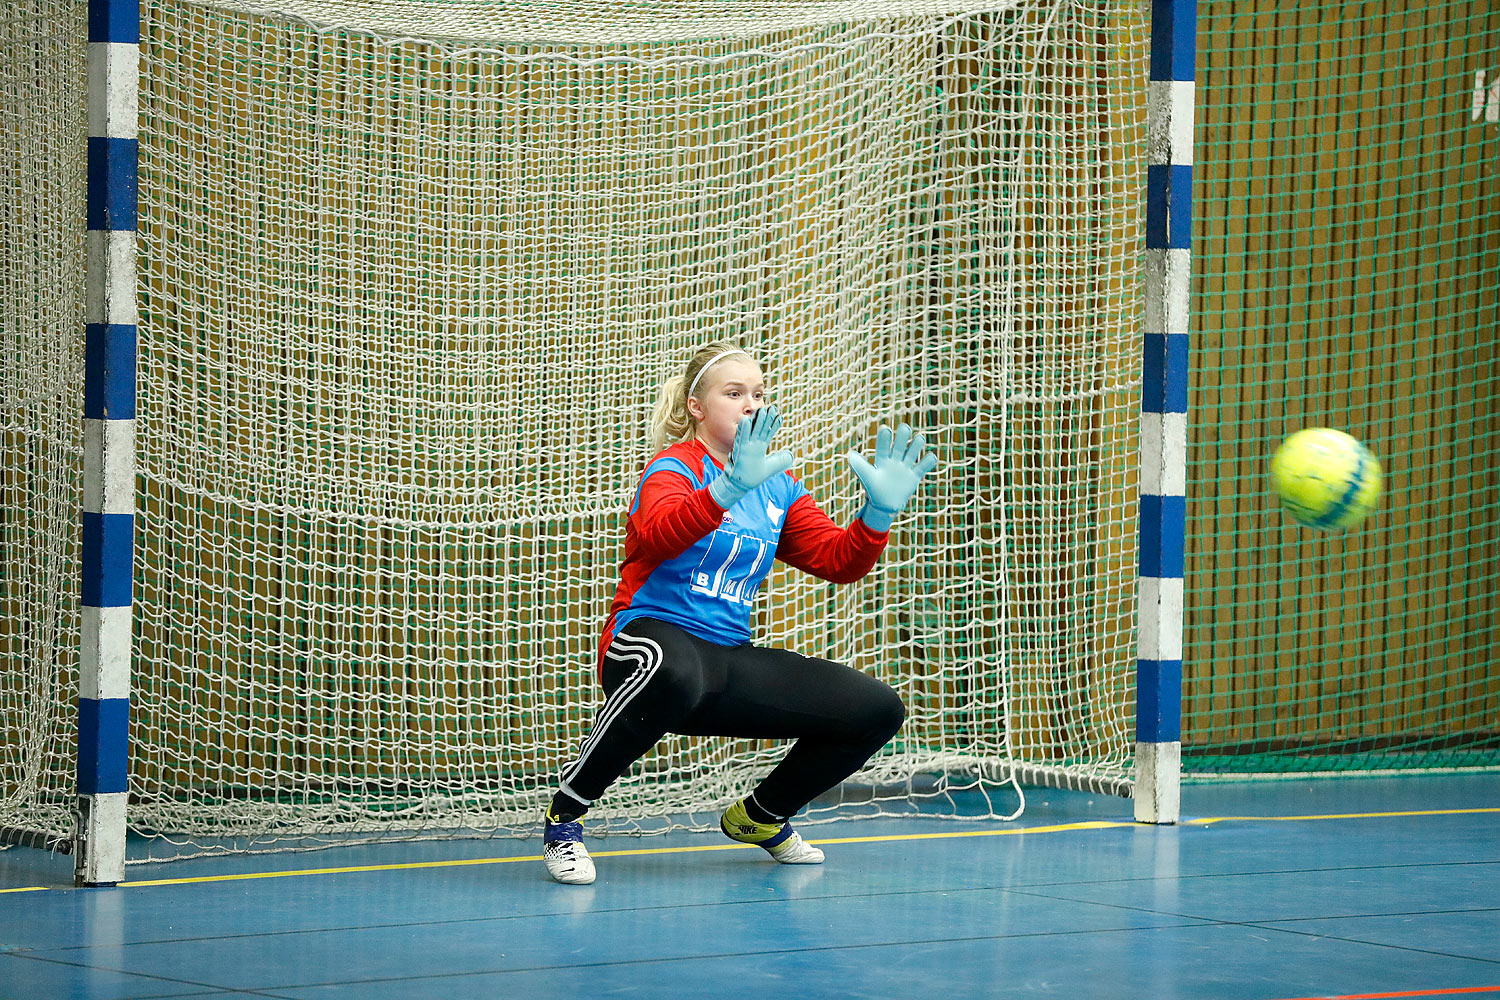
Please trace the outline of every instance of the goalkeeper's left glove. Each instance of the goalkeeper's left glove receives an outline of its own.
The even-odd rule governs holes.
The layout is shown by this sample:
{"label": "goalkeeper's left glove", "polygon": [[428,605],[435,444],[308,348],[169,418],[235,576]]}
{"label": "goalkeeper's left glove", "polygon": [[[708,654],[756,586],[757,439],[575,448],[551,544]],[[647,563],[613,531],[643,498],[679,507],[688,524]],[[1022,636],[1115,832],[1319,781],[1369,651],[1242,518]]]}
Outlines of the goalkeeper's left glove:
{"label": "goalkeeper's left glove", "polygon": [[912,430],[904,421],[893,434],[889,427],[882,425],[878,432],[873,464],[855,452],[848,453],[847,458],[853,470],[864,486],[868,500],[859,517],[872,531],[888,532],[894,519],[911,499],[924,477],[937,466],[936,454],[924,451],[927,442],[921,433],[913,434]]}

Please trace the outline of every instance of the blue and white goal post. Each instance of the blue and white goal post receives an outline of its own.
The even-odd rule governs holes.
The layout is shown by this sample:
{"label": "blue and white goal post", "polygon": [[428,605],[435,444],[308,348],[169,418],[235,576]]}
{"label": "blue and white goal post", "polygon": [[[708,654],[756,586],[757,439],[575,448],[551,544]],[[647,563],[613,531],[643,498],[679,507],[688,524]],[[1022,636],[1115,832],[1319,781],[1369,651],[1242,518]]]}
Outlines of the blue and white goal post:
{"label": "blue and white goal post", "polygon": [[139,0],[90,0],[88,18],[87,249],[84,414],[84,491],[81,518],[81,645],[79,671],[77,783],[78,813],[74,843],[75,882],[80,885],[111,885],[124,878],[132,625],[135,475],[136,260],[138,139]]}
{"label": "blue and white goal post", "polygon": [[1153,0],[1148,104],[1146,248],[1144,266],[1145,317],[1142,380],[1140,510],[1140,571],[1138,606],[1137,732],[1135,750],[1134,819],[1142,823],[1173,824],[1180,818],[1182,666],[1186,500],[1186,428],[1189,314],[1196,0]]}

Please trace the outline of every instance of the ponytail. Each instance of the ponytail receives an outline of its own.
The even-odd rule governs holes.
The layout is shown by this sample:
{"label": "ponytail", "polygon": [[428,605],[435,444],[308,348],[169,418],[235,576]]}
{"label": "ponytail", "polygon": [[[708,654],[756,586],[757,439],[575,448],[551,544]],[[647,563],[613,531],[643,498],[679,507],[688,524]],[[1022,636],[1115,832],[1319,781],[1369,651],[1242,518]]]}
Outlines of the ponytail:
{"label": "ponytail", "polygon": [[661,387],[653,411],[650,424],[653,449],[659,451],[670,445],[688,440],[693,436],[694,422],[686,407],[686,379],[681,373],[670,377]]}

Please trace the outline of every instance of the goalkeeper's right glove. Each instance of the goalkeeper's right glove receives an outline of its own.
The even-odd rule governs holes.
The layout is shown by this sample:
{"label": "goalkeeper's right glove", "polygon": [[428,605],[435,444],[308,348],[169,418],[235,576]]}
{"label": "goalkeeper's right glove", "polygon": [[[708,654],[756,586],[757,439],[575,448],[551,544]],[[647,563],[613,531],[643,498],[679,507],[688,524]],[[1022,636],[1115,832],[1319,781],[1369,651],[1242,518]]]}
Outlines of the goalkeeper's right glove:
{"label": "goalkeeper's right glove", "polygon": [[728,510],[761,484],[791,469],[795,460],[789,450],[767,454],[769,442],[781,425],[779,411],[773,406],[761,409],[741,419],[737,427],[733,448],[723,473],[708,486],[709,494],[723,509]]}

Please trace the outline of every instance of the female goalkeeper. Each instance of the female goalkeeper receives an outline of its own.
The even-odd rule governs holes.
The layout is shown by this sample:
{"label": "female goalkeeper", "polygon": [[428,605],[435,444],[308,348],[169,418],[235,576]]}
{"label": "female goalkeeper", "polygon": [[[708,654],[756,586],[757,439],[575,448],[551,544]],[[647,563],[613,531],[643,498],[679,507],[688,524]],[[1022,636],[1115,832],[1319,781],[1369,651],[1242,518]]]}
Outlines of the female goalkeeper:
{"label": "female goalkeeper", "polygon": [[681,374],[665,383],[652,420],[658,453],[646,466],[628,516],[621,578],[601,640],[599,671],[607,698],[573,761],[566,766],[545,819],[544,860],[551,877],[565,884],[592,884],[596,869],[583,843],[580,818],[607,788],[667,733],[797,741],[748,797],[728,807],[719,825],[732,840],[760,845],[782,864],[817,864],[825,857],[793,831],[788,819],[807,803],[854,772],[896,733],[906,709],[891,687],[846,665],[752,643],[748,620],[756,594],[774,558],[831,582],[848,583],[866,576],[885,547],[892,522],[937,462],[907,426],[879,430],[873,464],[852,452],[848,458],[868,498],[855,522],[842,530],[821,510],[791,470],[793,456],[768,450],[781,421],[775,407],[765,407],[762,370],[747,353],[725,342],[700,349]]}

